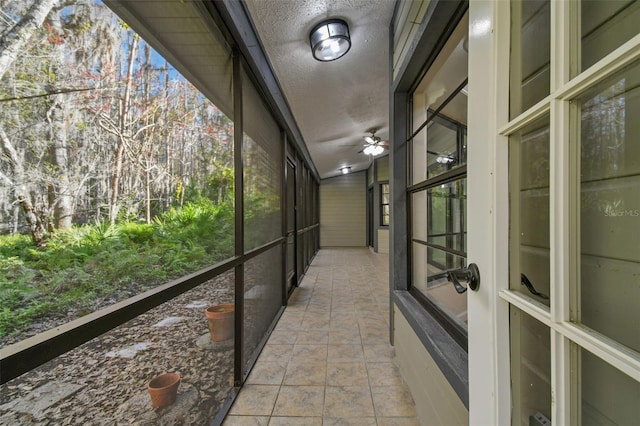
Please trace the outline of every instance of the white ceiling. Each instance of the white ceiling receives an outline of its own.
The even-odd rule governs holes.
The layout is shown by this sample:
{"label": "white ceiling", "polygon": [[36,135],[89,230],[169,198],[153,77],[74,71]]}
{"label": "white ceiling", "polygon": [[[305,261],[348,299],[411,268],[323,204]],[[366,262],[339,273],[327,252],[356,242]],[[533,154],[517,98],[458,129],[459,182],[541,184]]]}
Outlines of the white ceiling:
{"label": "white ceiling", "polygon": [[[354,172],[365,169],[370,165],[370,157],[360,153],[364,143],[363,138],[371,128],[379,129],[376,134],[384,140],[389,140],[389,41],[388,32],[395,2],[391,0],[246,0],[247,7],[277,77],[321,179],[337,175],[341,166],[350,166]],[[348,23],[351,35],[352,47],[344,57],[331,62],[319,62],[313,58],[309,44],[309,32],[315,24],[330,18],[340,18]]]}

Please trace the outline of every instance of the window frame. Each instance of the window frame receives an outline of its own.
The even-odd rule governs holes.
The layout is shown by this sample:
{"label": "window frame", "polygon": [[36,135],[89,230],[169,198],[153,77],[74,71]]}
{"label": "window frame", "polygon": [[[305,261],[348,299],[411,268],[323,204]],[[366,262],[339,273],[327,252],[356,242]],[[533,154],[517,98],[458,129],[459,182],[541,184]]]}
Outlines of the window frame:
{"label": "window frame", "polygon": [[[390,126],[393,148],[389,152],[389,177],[392,195],[389,259],[391,299],[395,312],[405,318],[422,345],[437,366],[436,374],[442,374],[464,406],[469,409],[470,391],[468,353],[453,338],[451,334],[409,291],[408,235],[411,221],[406,198],[409,182],[407,154],[409,147],[408,140],[412,131],[409,127],[409,119],[412,115],[410,95],[427,71],[434,63],[445,42],[470,9],[468,0],[433,0],[428,5],[423,22],[415,28],[415,35],[408,51],[391,65],[392,76],[390,103]],[[401,344],[404,337],[396,336],[395,315],[391,315],[390,332],[392,343],[397,339]],[[397,14],[391,29],[393,33],[404,30]]]}
{"label": "window frame", "polygon": [[[380,216],[379,221],[380,227],[385,228],[389,228],[391,220],[390,207],[391,203],[390,192],[390,185],[388,181],[380,183]],[[387,203],[384,203],[384,199],[385,191],[384,192],[385,185],[387,189],[386,193],[389,197]],[[384,210],[385,205],[386,207],[387,205],[389,213],[385,216]],[[385,217],[387,219],[385,224]]]}
{"label": "window frame", "polygon": [[[444,251],[448,255],[452,255],[467,258],[466,250],[463,252],[413,238],[413,231],[412,227],[413,219],[412,195],[422,191],[427,191],[440,185],[459,181],[467,178],[466,153],[463,149],[465,139],[467,132],[467,126],[439,113],[459,94],[463,91],[469,80],[465,79],[436,110],[429,109],[426,120],[421,124],[413,123],[413,115],[409,113],[409,120],[408,129],[417,129],[411,133],[407,141],[407,181],[411,182],[413,160],[412,155],[412,140],[431,122],[436,122],[456,131],[456,151],[464,163],[458,163],[449,166],[447,171],[407,187],[406,192],[406,210],[408,214],[408,242],[407,253],[408,291],[440,324],[459,346],[468,352],[468,331],[464,328],[440,308],[421,291],[413,286],[413,242],[422,245]],[[409,110],[413,110],[412,100],[415,89],[409,93]],[[466,224],[466,211],[461,217],[461,225]],[[446,269],[446,265],[435,265],[442,269]],[[466,298],[466,293],[457,295]],[[428,216],[427,221],[431,221],[431,216]],[[449,232],[444,235],[450,237]],[[466,234],[466,229],[462,234]]]}

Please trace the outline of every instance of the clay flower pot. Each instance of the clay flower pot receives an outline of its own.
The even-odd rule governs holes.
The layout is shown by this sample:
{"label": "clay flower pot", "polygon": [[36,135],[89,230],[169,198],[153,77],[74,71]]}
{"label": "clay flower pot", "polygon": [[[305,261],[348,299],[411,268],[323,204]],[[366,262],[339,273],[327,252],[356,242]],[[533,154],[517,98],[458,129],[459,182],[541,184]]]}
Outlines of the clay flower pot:
{"label": "clay flower pot", "polygon": [[233,337],[234,333],[234,312],[235,308],[233,304],[223,304],[217,305],[210,306],[204,311],[207,318],[211,337],[211,341],[215,341],[215,342],[227,340]]}
{"label": "clay flower pot", "polygon": [[148,383],[148,391],[151,397],[153,408],[159,408],[169,406],[175,402],[179,385],[182,377],[177,373],[165,373],[157,376]]}

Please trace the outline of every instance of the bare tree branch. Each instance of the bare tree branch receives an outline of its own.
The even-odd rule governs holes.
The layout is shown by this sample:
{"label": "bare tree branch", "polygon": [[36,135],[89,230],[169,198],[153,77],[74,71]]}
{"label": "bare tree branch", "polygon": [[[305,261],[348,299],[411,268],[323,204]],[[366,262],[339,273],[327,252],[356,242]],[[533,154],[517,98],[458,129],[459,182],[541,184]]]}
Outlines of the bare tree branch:
{"label": "bare tree branch", "polygon": [[19,100],[24,100],[45,97],[61,94],[89,91],[100,90],[111,90],[108,88],[64,88],[62,89],[55,89],[51,91],[45,93],[33,95],[21,96],[15,96],[7,98],[1,98],[0,102],[5,102]]}
{"label": "bare tree branch", "polygon": [[2,78],[11,65],[16,59],[18,55],[24,48],[35,32],[43,23],[45,18],[55,6],[57,6],[60,0],[36,0],[21,20],[10,29],[5,32],[0,40],[0,80]]}

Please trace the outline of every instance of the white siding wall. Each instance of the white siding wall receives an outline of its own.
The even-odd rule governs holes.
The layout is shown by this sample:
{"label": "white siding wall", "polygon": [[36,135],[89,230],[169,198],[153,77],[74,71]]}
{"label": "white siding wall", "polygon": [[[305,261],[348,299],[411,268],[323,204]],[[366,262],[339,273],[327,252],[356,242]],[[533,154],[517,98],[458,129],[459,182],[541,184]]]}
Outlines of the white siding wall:
{"label": "white siding wall", "polygon": [[331,247],[342,246],[347,247],[366,246],[366,172],[359,172],[328,179],[321,181],[320,190],[320,241],[321,247]]}
{"label": "white siding wall", "polygon": [[377,173],[376,180],[379,181],[389,181],[389,156],[387,156],[380,158],[376,160],[376,175]]}
{"label": "white siding wall", "polygon": [[469,424],[468,411],[437,365],[398,308],[394,304],[394,343],[396,355],[395,360],[415,402],[417,416],[421,425],[464,425]]}
{"label": "white siding wall", "polygon": [[377,252],[380,253],[389,253],[389,230],[387,229],[378,229],[378,245]]}

